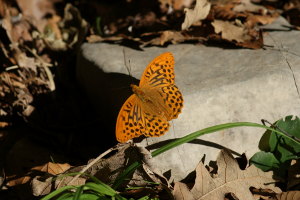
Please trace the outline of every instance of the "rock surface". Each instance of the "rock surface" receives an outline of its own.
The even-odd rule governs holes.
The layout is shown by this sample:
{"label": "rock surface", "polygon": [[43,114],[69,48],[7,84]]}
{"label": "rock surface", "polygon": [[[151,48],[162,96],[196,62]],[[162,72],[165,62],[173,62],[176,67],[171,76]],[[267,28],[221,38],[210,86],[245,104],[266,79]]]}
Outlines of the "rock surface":
{"label": "rock surface", "polygon": [[[152,150],[163,145],[166,141],[183,136],[198,130],[222,123],[246,121],[260,123],[261,118],[273,122],[285,116],[293,114],[300,116],[300,97],[298,87],[300,90],[300,54],[299,37],[300,31],[271,31],[264,34],[266,48],[258,50],[242,49],[224,49],[220,47],[186,44],[170,45],[166,48],[153,47],[144,49],[140,51],[117,45],[100,43],[82,45],[82,55],[79,59],[77,70],[77,79],[101,118],[104,126],[108,127],[106,135],[110,134],[114,140],[114,128],[118,111],[130,93],[129,83],[139,83],[130,76],[139,79],[148,63],[157,56],[166,51],[173,52],[175,59],[175,81],[184,96],[184,108],[178,119],[172,121],[170,131],[160,138],[148,138],[139,143]],[[156,166],[165,172],[171,169],[172,176],[177,180],[185,177],[190,171],[194,169],[205,153],[206,161],[215,160],[220,148],[226,147],[234,151],[238,154],[246,153],[250,158],[258,149],[257,145],[264,130],[255,128],[242,127],[206,135],[158,156],[154,160]],[[280,19],[275,24],[265,27],[265,30],[277,29],[286,30],[281,24],[287,23]]]}

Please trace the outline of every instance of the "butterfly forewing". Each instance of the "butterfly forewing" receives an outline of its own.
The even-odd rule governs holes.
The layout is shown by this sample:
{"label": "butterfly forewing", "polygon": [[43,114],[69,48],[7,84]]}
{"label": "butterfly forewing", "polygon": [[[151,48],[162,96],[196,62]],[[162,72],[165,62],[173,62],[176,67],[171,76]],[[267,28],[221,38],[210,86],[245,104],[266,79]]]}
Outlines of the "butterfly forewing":
{"label": "butterfly forewing", "polygon": [[146,68],[141,78],[139,86],[142,87],[146,85],[148,85],[152,87],[161,87],[174,84],[174,77],[175,79],[174,72],[174,58],[172,54],[168,52],[162,54],[153,60]]}

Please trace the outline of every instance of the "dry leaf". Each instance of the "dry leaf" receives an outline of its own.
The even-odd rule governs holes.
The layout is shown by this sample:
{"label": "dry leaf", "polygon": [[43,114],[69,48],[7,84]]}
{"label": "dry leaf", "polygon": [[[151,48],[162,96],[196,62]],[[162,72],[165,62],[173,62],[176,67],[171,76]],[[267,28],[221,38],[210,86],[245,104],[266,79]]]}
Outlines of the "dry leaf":
{"label": "dry leaf", "polygon": [[174,186],[173,195],[175,200],[195,200],[194,196],[193,195],[190,191],[186,184],[180,182],[176,182]]}
{"label": "dry leaf", "polygon": [[54,1],[61,1],[59,0],[17,0],[18,5],[21,10],[22,10],[22,14],[32,20],[30,21],[37,27],[40,32],[43,32],[45,26],[47,22],[47,20],[45,16],[48,14],[55,15],[54,5]]}
{"label": "dry leaf", "polygon": [[147,44],[162,46],[166,43],[168,42],[172,42],[173,44],[179,42],[185,41],[185,37],[183,36],[181,32],[175,31],[170,31],[166,30],[168,31],[163,31],[160,36],[153,39],[148,42],[147,42],[143,45],[149,45]]}
{"label": "dry leaf", "polygon": [[251,187],[249,189],[253,195],[255,199],[257,199],[266,200],[272,197],[275,197],[276,195],[277,194],[273,191],[269,189],[260,189],[260,188],[258,189]]}
{"label": "dry leaf", "polygon": [[194,0],[177,0],[173,1],[173,6],[174,10],[180,10],[185,7],[190,7],[192,5],[193,1]]}
{"label": "dry leaf", "polygon": [[212,13],[214,14],[214,18],[216,19],[223,20],[235,20],[237,18],[244,18],[248,15],[245,13],[241,13],[234,11],[233,10],[234,6],[236,6],[236,3],[230,2],[229,2],[225,4],[224,5],[220,4],[213,5],[212,8]]}
{"label": "dry leaf", "polygon": [[82,18],[80,13],[78,9],[71,4],[69,2],[64,9],[64,18],[60,22],[60,18],[56,17],[51,21],[49,21],[48,28],[46,34],[44,38],[46,43],[50,49],[55,50],[65,50],[76,47],[76,45],[80,45],[83,41],[88,28],[87,22]]}
{"label": "dry leaf", "polygon": [[[7,122],[0,121],[0,128],[4,128],[9,126],[9,123]],[[1,134],[0,137],[1,139]],[[1,112],[0,111],[0,113],[1,113]]]}
{"label": "dry leaf", "polygon": [[198,200],[224,199],[224,195],[228,193],[232,193],[239,199],[255,200],[252,194],[249,190],[250,187],[266,189],[265,188],[271,189],[278,194],[281,190],[273,185],[275,181],[272,177],[274,173],[270,172],[264,172],[252,165],[245,170],[241,170],[237,162],[230,153],[226,150],[222,150],[219,155],[217,159],[218,170],[216,174],[212,177],[203,164],[204,163],[199,163],[196,169],[196,176],[195,183],[193,187],[190,191],[194,198]]}
{"label": "dry leaf", "polygon": [[184,30],[188,29],[190,26],[197,22],[206,18],[209,13],[211,6],[211,4],[206,0],[197,0],[196,3],[195,7],[194,9],[190,9],[186,8],[184,10],[185,14],[185,18],[183,23],[182,24],[181,29]]}
{"label": "dry leaf", "polygon": [[[273,198],[273,199],[274,200],[299,200],[300,198],[300,191],[289,191],[287,192],[283,192],[280,194],[276,195],[276,198]],[[271,199],[269,200],[273,200],[272,199],[272,198]]]}
{"label": "dry leaf", "polygon": [[277,14],[276,14],[272,16],[268,15],[251,15],[247,17],[247,19],[246,23],[245,23],[248,28],[252,28],[256,25],[259,24],[265,25],[266,24],[270,24],[277,19],[279,15]]}
{"label": "dry leaf", "polygon": [[[50,193],[53,189],[53,187],[56,188],[60,188],[67,185],[67,183],[74,177],[70,176],[67,176],[63,178],[56,178],[54,182],[53,177],[47,177],[35,176],[31,182],[31,187],[33,195],[36,196],[46,195]],[[71,184],[76,186],[85,184],[86,180],[86,178],[81,178],[81,177]]]}
{"label": "dry leaf", "polygon": [[263,6],[258,5],[254,4],[249,0],[241,0],[240,4],[234,7],[233,10],[233,11],[240,12],[253,12],[257,13],[266,14],[268,12],[266,8]]}
{"label": "dry leaf", "polygon": [[287,186],[288,190],[300,190],[300,161],[298,160],[292,160],[291,163],[291,165],[288,170],[288,182]]}
{"label": "dry leaf", "polygon": [[69,169],[71,166],[67,163],[62,164],[49,162],[41,166],[37,166],[31,169],[34,170],[40,171],[42,172],[46,172],[50,174],[55,175],[62,173]]}
{"label": "dry leaf", "polygon": [[212,23],[213,26],[217,34],[221,34],[222,39],[225,39],[229,41],[244,42],[251,39],[251,38],[248,34],[247,36],[247,32],[244,27],[237,26],[231,23],[231,22],[219,20],[214,20]]}

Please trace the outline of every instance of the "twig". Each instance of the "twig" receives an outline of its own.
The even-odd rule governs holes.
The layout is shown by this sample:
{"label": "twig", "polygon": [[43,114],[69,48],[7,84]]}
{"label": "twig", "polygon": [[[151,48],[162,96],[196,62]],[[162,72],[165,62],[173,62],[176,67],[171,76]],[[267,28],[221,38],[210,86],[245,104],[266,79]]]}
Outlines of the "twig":
{"label": "twig", "polygon": [[117,149],[119,145],[116,145],[116,146],[109,149],[103,153],[101,154],[91,162],[84,167],[79,173],[80,174],[78,174],[72,179],[71,180],[68,184],[69,185],[70,185],[76,180],[84,173],[96,163],[102,158],[108,154],[109,153]]}
{"label": "twig", "polygon": [[49,87],[50,91],[54,91],[55,89],[55,84],[53,76],[50,70],[49,71],[49,67],[53,66],[52,65],[52,64],[47,63],[38,55],[25,45],[24,46],[25,48],[40,61],[45,71],[49,81]]}
{"label": "twig", "polygon": [[277,129],[289,137],[299,142],[300,142],[300,139],[295,136],[292,135],[283,130],[276,125],[275,125],[264,119],[261,120],[264,126],[266,122],[267,123],[269,124],[271,128],[273,128]]}

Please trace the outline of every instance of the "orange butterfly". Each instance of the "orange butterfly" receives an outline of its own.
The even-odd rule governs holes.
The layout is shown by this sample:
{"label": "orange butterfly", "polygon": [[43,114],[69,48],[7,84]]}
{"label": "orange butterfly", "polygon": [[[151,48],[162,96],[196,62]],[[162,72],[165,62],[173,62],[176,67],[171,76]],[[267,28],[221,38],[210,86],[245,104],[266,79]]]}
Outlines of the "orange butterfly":
{"label": "orange butterfly", "polygon": [[119,142],[125,142],[133,138],[143,135],[147,137],[157,137],[163,135],[169,128],[169,121],[177,118],[180,113],[183,106],[183,98],[181,93],[174,82],[175,77],[174,72],[174,58],[172,54],[168,52],[166,52],[155,58],[146,68],[140,80],[139,86],[131,84],[131,87],[134,93],[126,101],[119,112],[116,125],[116,137]]}

